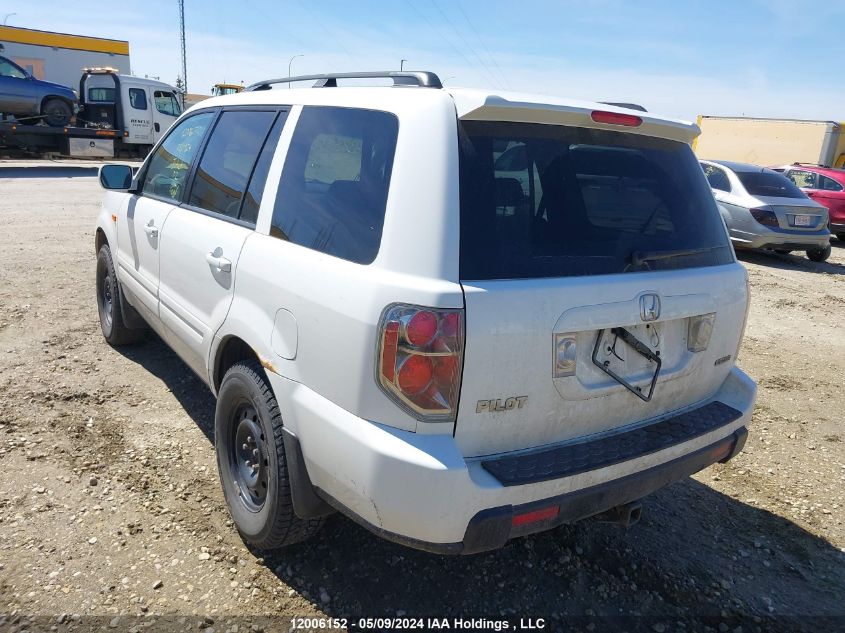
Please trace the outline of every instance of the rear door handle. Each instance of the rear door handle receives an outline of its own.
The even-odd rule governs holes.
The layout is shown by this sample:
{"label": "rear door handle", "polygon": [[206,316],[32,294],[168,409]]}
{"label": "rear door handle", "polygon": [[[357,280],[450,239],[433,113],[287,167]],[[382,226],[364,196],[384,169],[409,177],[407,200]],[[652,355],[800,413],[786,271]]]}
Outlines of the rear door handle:
{"label": "rear door handle", "polygon": [[156,238],[159,232],[158,228],[154,225],[154,221],[150,220],[144,227],[144,229],[147,235],[152,238]]}
{"label": "rear door handle", "polygon": [[223,257],[216,254],[216,253],[220,252],[218,248],[214,251],[206,253],[206,260],[212,267],[221,272],[231,272],[231,261]]}

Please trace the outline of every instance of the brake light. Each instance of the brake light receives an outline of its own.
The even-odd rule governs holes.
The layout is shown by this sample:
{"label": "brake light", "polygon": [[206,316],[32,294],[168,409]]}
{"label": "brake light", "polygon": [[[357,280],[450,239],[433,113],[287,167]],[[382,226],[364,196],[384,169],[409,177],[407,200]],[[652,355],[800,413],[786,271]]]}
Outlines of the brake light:
{"label": "brake light", "polygon": [[764,208],[755,208],[750,210],[750,212],[753,217],[759,224],[767,226],[779,226],[776,214],[772,210]]}
{"label": "brake light", "polygon": [[391,399],[417,418],[426,421],[454,420],[459,395],[464,333],[462,310],[425,308],[407,305],[393,305],[386,310],[379,325],[378,384]]}
{"label": "brake light", "polygon": [[592,111],[591,116],[592,120],[598,123],[602,123],[632,127],[639,127],[643,122],[642,118],[635,115],[611,112],[603,111]]}

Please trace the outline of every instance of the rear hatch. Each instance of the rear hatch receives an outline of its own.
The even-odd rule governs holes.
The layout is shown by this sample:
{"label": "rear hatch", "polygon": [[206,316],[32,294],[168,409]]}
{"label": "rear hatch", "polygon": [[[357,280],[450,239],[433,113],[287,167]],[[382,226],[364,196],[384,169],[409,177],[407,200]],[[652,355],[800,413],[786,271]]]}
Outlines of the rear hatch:
{"label": "rear hatch", "polygon": [[719,388],[734,362],[747,304],[746,273],[736,261],[708,185],[687,143],[613,125],[594,125],[587,110],[581,124],[552,124],[462,119],[461,124],[461,276],[466,306],[466,344],[460,404],[455,430],[456,441],[466,457],[524,449],[605,432],[654,418],[707,399]]}
{"label": "rear hatch", "polygon": [[779,228],[798,233],[818,231],[827,225],[828,217],[827,209],[809,198],[792,181],[781,174],[768,170],[758,172],[740,171],[736,174],[746,191],[759,202],[758,208],[767,208],[775,213]]}

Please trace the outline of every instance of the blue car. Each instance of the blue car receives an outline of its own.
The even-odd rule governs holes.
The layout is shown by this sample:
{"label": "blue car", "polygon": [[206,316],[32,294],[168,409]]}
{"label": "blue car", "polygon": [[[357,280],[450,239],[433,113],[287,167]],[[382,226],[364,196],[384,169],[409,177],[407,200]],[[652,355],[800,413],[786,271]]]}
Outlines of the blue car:
{"label": "blue car", "polygon": [[0,56],[0,113],[5,116],[12,115],[21,122],[34,124],[43,120],[48,126],[59,127],[67,125],[78,108],[78,97],[72,89],[62,85],[37,79],[9,59]]}

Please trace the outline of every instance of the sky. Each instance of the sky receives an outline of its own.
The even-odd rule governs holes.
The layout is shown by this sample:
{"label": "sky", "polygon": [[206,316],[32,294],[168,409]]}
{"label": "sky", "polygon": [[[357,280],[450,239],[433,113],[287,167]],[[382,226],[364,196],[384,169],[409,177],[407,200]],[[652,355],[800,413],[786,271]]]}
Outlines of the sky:
{"label": "sky", "polygon": [[[561,0],[557,1],[395,0],[388,2],[353,0],[243,0],[236,2],[185,0],[188,91],[207,94],[214,82],[250,83],[264,78],[286,76],[291,58],[293,75],[360,70],[397,70],[403,58],[407,69],[436,71],[446,85],[541,93],[597,101],[637,102],[653,112],[690,120],[700,114],[817,119],[845,121],[845,85],[841,71],[845,0],[804,3],[793,0]],[[181,72],[178,0],[151,0],[87,5],[56,0],[0,0],[0,19],[12,26],[128,40],[133,73],[174,83]]]}

